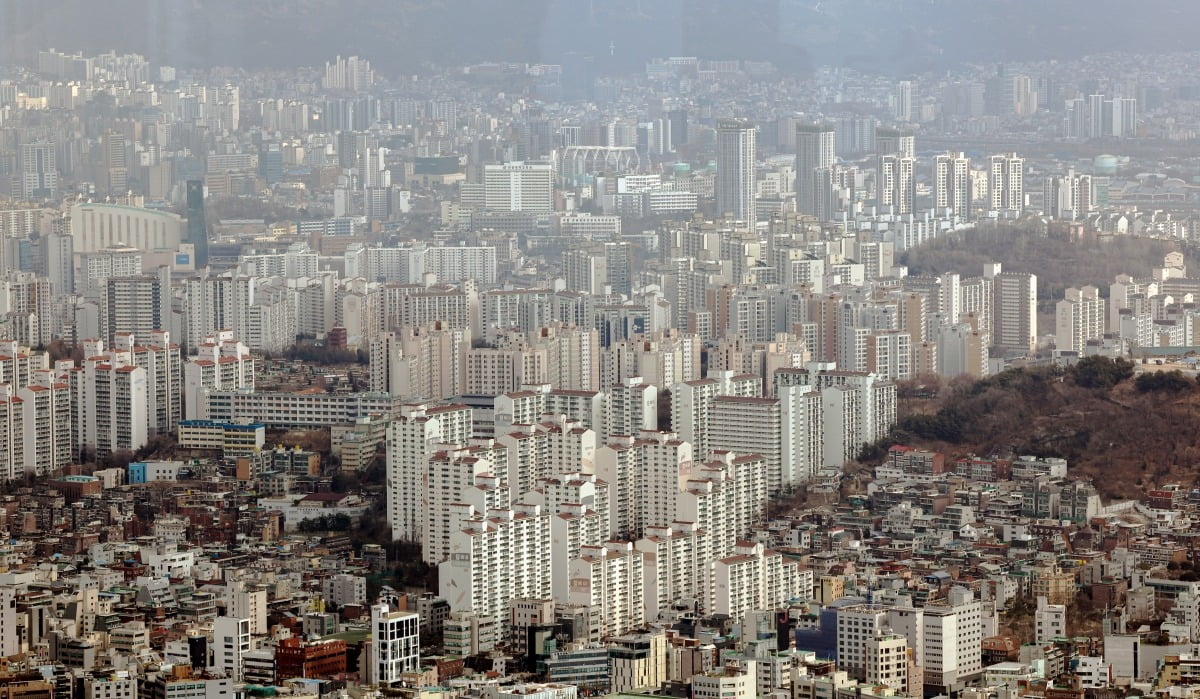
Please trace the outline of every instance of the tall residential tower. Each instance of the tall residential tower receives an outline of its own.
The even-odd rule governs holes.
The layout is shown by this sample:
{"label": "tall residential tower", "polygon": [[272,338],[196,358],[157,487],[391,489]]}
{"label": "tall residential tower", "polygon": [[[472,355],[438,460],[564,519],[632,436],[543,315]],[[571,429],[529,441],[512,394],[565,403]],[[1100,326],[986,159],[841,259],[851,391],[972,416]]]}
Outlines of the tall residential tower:
{"label": "tall residential tower", "polygon": [[718,214],[731,213],[735,219],[746,221],[752,225],[756,219],[755,190],[755,174],[756,134],[755,127],[746,120],[721,120],[716,128],[717,148],[716,200]]}

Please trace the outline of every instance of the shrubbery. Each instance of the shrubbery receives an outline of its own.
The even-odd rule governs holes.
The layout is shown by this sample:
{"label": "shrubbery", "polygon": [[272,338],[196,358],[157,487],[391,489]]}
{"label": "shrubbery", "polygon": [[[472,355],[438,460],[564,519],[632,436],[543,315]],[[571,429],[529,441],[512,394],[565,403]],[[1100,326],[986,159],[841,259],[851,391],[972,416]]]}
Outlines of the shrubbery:
{"label": "shrubbery", "polygon": [[1143,393],[1152,392],[1170,392],[1177,393],[1193,388],[1196,384],[1181,373],[1178,369],[1171,371],[1147,372],[1137,376],[1134,383],[1138,391]]}
{"label": "shrubbery", "polygon": [[1097,355],[1084,358],[1071,368],[1071,375],[1077,385],[1087,388],[1100,389],[1106,390],[1127,379],[1133,375],[1134,365],[1132,361],[1121,358],[1113,359]]}

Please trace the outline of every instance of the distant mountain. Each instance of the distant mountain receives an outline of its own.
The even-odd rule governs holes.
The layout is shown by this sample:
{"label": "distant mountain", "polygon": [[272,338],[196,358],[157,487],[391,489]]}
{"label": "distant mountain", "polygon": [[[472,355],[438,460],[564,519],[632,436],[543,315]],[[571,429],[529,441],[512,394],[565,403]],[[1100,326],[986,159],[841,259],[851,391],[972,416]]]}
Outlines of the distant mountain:
{"label": "distant mountain", "polygon": [[30,61],[40,47],[96,52],[111,49],[144,53],[155,62],[181,66],[229,65],[250,68],[321,64],[334,54],[365,56],[384,73],[415,72],[423,63],[460,64],[486,60],[557,61],[566,50],[594,54],[601,69],[630,70],[650,57],[672,55],[770,60],[790,71],[805,71],[815,64],[829,63],[895,73],[942,68],[962,61],[985,62],[1031,58],[1067,58],[1109,50],[1174,51],[1192,49],[1191,29],[1200,13],[1194,0],[852,0],[106,0],[4,0],[0,5],[0,59]]}

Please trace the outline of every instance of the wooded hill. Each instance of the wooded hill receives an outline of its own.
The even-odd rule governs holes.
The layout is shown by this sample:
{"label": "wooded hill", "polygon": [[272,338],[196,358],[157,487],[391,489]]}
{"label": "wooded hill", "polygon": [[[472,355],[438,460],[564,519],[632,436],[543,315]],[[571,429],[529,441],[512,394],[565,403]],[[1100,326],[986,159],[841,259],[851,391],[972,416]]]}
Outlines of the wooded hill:
{"label": "wooded hill", "polygon": [[[899,443],[944,452],[949,456],[1034,455],[1066,458],[1071,477],[1090,478],[1104,498],[1128,499],[1142,496],[1146,490],[1169,482],[1193,486],[1200,461],[1200,384],[1178,372],[1152,372],[1133,377],[1134,364],[1126,360],[1089,357],[1069,369],[1052,368],[1014,369],[978,381],[954,380],[940,387],[906,385],[901,392],[899,424],[890,437],[867,451],[876,464],[887,446]],[[936,387],[936,398],[926,398],[930,389]]]}

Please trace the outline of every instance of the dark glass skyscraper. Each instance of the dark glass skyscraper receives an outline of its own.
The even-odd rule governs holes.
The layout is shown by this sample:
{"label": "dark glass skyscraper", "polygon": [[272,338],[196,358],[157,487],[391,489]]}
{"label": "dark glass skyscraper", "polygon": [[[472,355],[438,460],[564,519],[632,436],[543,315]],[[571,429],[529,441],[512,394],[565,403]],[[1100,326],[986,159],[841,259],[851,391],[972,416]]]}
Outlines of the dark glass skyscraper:
{"label": "dark glass skyscraper", "polygon": [[204,184],[202,180],[187,180],[187,242],[193,244],[194,250],[195,265],[197,269],[208,265],[208,237],[204,209]]}

